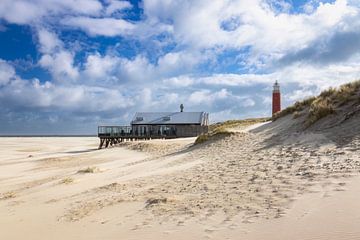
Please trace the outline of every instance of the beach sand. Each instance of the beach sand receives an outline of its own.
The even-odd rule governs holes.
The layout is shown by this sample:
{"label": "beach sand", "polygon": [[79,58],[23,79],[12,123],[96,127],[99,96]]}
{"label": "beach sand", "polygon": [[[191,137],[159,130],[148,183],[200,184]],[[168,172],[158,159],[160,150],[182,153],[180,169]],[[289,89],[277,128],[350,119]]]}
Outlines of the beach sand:
{"label": "beach sand", "polygon": [[281,139],[275,134],[270,134],[276,126],[269,123],[250,128],[254,130],[234,128],[231,136],[194,146],[195,138],[127,142],[111,148],[98,150],[98,138],[0,138],[0,239],[192,239],[358,239],[360,235],[360,179],[359,138],[354,138],[340,146],[323,134],[305,134]]}

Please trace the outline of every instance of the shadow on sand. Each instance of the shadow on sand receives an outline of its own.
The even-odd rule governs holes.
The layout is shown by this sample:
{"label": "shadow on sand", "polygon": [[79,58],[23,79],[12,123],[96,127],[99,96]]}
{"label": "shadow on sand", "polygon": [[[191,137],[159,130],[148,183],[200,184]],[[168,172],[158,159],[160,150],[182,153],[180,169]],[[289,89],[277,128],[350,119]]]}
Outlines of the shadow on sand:
{"label": "shadow on sand", "polygon": [[99,150],[98,148],[91,148],[93,149],[80,150],[76,151],[72,151],[62,152],[64,153],[73,154],[77,154],[91,152]]}

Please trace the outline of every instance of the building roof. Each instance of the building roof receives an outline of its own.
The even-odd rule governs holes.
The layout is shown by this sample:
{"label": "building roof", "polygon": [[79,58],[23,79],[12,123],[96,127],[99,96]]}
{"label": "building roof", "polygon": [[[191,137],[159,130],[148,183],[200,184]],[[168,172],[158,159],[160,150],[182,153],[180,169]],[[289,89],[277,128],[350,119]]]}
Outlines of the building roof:
{"label": "building roof", "polygon": [[193,124],[208,125],[208,113],[202,112],[137,112],[131,122],[132,125],[156,125],[161,124],[165,125],[174,124]]}

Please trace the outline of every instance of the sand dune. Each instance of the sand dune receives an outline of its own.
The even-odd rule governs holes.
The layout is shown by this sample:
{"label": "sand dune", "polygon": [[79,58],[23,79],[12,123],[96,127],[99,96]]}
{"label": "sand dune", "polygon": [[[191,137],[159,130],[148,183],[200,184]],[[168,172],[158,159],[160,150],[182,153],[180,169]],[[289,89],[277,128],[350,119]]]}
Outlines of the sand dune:
{"label": "sand dune", "polygon": [[325,131],[295,131],[288,117],[275,122],[244,128],[239,127],[232,129],[233,135],[193,146],[194,138],[125,143],[109,149],[95,150],[99,141],[95,138],[0,138],[0,224],[2,239],[206,239],[340,239],[356,239],[360,234],[356,227],[360,224],[360,213],[357,207],[360,194],[356,190],[360,185],[359,177],[360,163],[359,155],[360,139],[356,134],[346,141],[334,141],[333,135]]}

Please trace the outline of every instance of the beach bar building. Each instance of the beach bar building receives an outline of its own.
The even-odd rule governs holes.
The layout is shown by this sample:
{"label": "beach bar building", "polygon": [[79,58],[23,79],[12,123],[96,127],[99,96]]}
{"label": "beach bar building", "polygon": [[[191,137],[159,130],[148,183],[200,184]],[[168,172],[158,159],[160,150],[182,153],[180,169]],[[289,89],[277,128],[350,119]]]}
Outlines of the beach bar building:
{"label": "beach bar building", "polygon": [[209,118],[209,114],[205,112],[184,112],[182,106],[180,112],[137,112],[133,118],[129,126],[98,126],[98,136],[100,139],[100,144],[99,148],[106,147],[125,141],[131,141],[141,139],[141,140],[154,139],[161,139],[185,137],[195,137],[208,132]]}
{"label": "beach bar building", "polygon": [[131,122],[132,129],[136,136],[163,136],[186,137],[192,137],[197,136],[208,131],[208,114],[204,112],[137,112]]}

